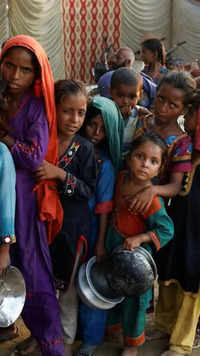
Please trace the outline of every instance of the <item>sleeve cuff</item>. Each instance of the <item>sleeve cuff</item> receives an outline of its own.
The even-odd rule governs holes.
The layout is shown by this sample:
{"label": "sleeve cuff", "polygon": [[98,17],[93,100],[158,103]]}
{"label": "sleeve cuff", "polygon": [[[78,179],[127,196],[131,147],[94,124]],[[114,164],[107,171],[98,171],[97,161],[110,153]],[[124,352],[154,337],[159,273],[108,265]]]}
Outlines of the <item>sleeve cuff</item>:
{"label": "sleeve cuff", "polygon": [[95,214],[97,214],[110,213],[113,209],[113,201],[110,201],[106,202],[98,203],[95,207]]}
{"label": "sleeve cuff", "polygon": [[12,244],[16,242],[16,236],[14,235],[3,235],[5,236],[0,236],[0,246],[4,245],[8,245]]}
{"label": "sleeve cuff", "polygon": [[157,251],[160,249],[160,239],[159,237],[155,231],[150,231],[152,232],[148,232],[148,234],[152,240],[152,242],[153,242],[155,246]]}

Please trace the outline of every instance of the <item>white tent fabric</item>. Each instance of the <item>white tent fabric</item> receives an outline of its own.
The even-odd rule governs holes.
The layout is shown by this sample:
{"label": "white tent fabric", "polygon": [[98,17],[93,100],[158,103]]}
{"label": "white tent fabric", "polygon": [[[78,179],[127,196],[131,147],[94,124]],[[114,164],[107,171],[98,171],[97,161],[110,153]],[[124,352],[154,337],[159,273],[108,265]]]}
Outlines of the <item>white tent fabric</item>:
{"label": "white tent fabric", "polygon": [[1,45],[9,36],[9,26],[8,15],[8,11],[7,0],[1,0],[0,9],[0,39]]}
{"label": "white tent fabric", "polygon": [[[121,45],[129,46],[134,50],[139,49],[140,43],[143,36],[148,33],[161,37],[166,37],[165,45],[169,46],[185,39],[188,42],[175,53],[187,61],[193,60],[200,57],[200,0],[117,0],[121,1],[122,11],[121,34]],[[10,36],[22,33],[27,34],[34,37],[42,44],[48,55],[52,66],[55,79],[65,78],[64,46],[63,33],[63,4],[69,0],[0,0],[0,42],[4,41]],[[89,8],[85,18],[89,20],[91,16]],[[6,5],[9,4],[9,11]],[[82,2],[80,1],[80,7]]]}
{"label": "white tent fabric", "polygon": [[18,34],[27,34],[33,37],[39,41],[46,51],[51,63],[55,79],[64,78],[64,60],[62,35],[61,16],[61,0],[16,0],[9,0],[10,36]]}
{"label": "white tent fabric", "polygon": [[126,45],[130,47],[134,50],[137,50],[140,46],[141,40],[144,35],[149,33],[157,36],[161,38],[165,36],[167,40],[166,43],[169,43],[170,39],[171,5],[171,0],[123,0],[122,26],[121,41],[122,45]]}
{"label": "white tent fabric", "polygon": [[179,57],[183,58],[188,61],[193,61],[197,58],[200,58],[200,2],[193,0],[173,0],[173,25],[172,29],[173,37],[173,44],[184,40],[187,42],[184,46],[180,47],[176,53]]}

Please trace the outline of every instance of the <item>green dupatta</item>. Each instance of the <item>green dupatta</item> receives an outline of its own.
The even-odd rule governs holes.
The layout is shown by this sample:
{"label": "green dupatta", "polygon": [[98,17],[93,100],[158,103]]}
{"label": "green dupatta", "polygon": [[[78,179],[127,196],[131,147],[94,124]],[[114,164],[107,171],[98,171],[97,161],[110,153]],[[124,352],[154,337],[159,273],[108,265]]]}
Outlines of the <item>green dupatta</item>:
{"label": "green dupatta", "polygon": [[114,166],[116,174],[120,170],[122,162],[122,147],[123,139],[124,125],[124,121],[120,112],[116,104],[111,100],[107,98],[96,95],[91,102],[92,106],[93,106],[101,111],[104,122],[107,140],[109,144],[109,150],[112,162]]}

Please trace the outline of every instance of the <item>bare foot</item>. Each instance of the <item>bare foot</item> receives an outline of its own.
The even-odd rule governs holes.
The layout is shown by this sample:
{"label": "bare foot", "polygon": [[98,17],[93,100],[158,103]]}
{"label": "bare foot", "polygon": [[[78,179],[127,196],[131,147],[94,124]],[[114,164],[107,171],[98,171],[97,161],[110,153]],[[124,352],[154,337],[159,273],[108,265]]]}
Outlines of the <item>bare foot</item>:
{"label": "bare foot", "polygon": [[137,354],[137,347],[126,347],[123,351],[121,355],[122,356],[136,356]]}

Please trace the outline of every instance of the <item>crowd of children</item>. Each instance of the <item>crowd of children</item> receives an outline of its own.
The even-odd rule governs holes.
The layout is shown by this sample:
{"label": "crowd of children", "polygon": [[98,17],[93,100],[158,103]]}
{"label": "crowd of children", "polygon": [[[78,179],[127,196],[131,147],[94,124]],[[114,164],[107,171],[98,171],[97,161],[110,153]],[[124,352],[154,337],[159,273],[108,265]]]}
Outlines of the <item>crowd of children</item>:
{"label": "crowd of children", "polygon": [[[200,312],[200,251],[198,214],[200,185],[199,175],[200,159],[200,96],[194,80],[187,72],[172,72],[154,76],[158,83],[152,113],[137,105],[142,95],[143,80],[141,75],[130,68],[119,68],[112,73],[110,84],[110,99],[97,95],[88,101],[85,86],[80,82],[72,80],[61,80],[54,84],[49,61],[44,51],[37,41],[27,36],[20,35],[10,39],[5,43],[0,57],[1,75],[6,84],[0,110],[0,211],[1,226],[0,231],[0,273],[3,274],[9,262],[21,270],[26,283],[26,299],[22,317],[32,336],[16,348],[17,355],[29,355],[38,346],[44,356],[69,356],[73,354],[72,346],[77,334],[82,341],[78,356],[91,356],[95,354],[96,347],[103,342],[105,333],[122,330],[124,341],[122,356],[137,356],[138,347],[145,342],[146,312],[152,297],[152,290],[139,297],[129,297],[110,311],[92,309],[79,300],[76,289],[75,278],[81,262],[95,256],[99,262],[118,245],[132,251],[139,246],[146,248],[156,260],[159,279],[159,292],[155,322],[159,333],[169,335],[169,348],[162,356],[175,356],[191,354]],[[142,48],[144,57],[148,55],[149,46],[153,40],[143,41]],[[180,126],[178,120],[181,115],[185,117],[184,128]],[[165,63],[162,55],[157,60],[160,68]],[[16,170],[16,194],[14,187]],[[9,216],[9,223],[3,215]]]}

